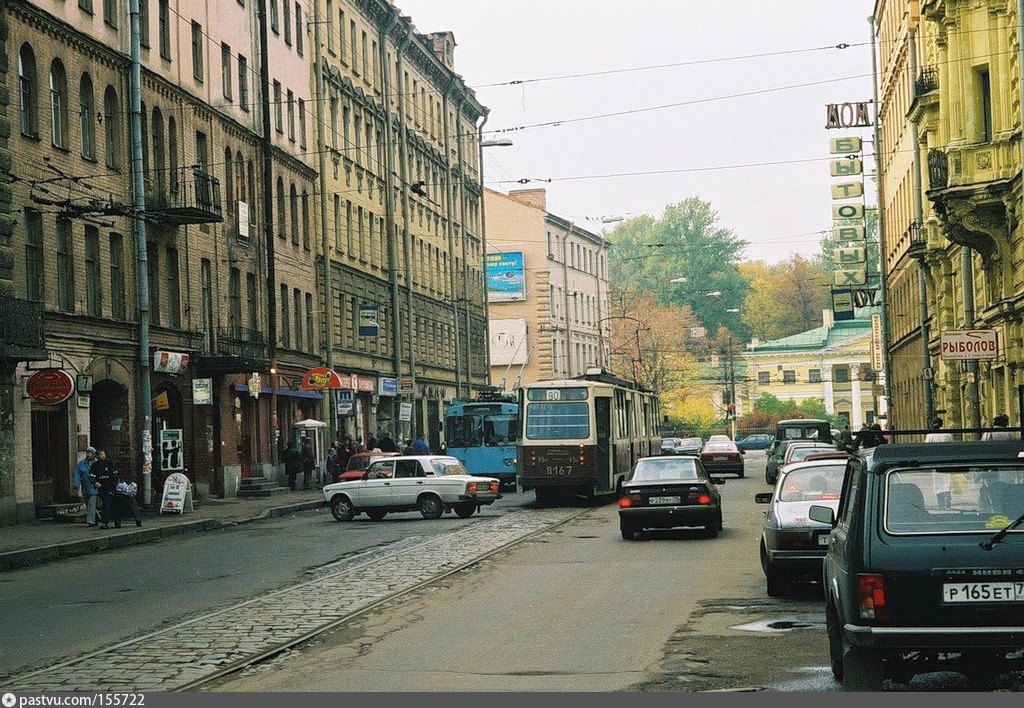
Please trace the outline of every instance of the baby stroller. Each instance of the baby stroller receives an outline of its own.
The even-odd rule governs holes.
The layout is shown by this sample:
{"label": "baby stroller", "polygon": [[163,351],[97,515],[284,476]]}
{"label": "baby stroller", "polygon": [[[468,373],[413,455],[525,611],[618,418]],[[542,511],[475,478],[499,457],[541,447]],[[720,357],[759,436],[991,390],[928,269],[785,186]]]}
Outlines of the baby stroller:
{"label": "baby stroller", "polygon": [[114,503],[114,513],[115,527],[120,527],[120,521],[122,517],[132,516],[137,527],[141,527],[142,523],[141,512],[136,500],[137,486],[135,482],[120,482],[115,486]]}

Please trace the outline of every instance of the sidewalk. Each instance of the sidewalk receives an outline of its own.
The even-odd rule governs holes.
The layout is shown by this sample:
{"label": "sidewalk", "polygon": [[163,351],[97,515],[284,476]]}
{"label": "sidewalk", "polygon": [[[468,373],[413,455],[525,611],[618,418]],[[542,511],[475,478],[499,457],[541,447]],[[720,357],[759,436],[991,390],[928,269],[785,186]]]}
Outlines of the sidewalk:
{"label": "sidewalk", "polygon": [[181,514],[159,514],[154,511],[143,511],[143,526],[137,529],[130,517],[120,529],[110,528],[106,530],[91,528],[82,523],[46,520],[0,528],[0,572],[47,562],[61,558],[88,554],[110,549],[150,542],[185,533],[222,528],[265,518],[277,517],[322,506],[323,491],[315,490],[262,498],[240,499],[210,499],[202,501],[194,511]]}

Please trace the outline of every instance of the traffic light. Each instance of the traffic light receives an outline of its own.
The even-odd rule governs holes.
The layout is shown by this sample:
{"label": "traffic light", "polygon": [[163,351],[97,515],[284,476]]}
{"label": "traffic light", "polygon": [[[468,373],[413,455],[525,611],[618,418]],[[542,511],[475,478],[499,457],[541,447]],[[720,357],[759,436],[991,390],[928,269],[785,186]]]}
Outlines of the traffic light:
{"label": "traffic light", "polygon": [[734,419],[736,416],[736,409],[734,403],[728,403],[726,407],[727,413],[727,419]]}

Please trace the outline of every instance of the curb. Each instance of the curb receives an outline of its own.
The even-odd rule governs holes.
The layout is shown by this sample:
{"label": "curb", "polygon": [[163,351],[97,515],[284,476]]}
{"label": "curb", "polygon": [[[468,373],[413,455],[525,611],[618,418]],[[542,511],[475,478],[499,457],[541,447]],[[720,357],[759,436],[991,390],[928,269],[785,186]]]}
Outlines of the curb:
{"label": "curb", "polygon": [[277,518],[301,511],[313,510],[323,506],[323,500],[313,500],[265,509],[254,517],[228,521],[211,518],[197,519],[170,526],[145,528],[55,544],[21,549],[0,553],[0,573],[41,564],[60,559],[86,555],[112,549],[159,541],[163,539],[194,532],[219,529],[269,518]]}

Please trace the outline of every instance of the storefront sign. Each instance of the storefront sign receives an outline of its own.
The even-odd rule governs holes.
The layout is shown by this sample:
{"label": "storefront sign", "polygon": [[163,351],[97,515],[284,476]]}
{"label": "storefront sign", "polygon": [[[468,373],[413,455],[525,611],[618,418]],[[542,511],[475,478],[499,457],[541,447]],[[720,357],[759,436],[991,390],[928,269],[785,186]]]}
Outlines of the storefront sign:
{"label": "storefront sign", "polygon": [[253,372],[248,380],[248,393],[254,398],[258,398],[261,390],[261,379],[260,374]]}
{"label": "storefront sign", "polygon": [[360,305],[358,312],[358,336],[363,337],[374,337],[378,336],[378,324],[377,319],[378,305]]}
{"label": "storefront sign", "polygon": [[868,107],[869,103],[866,101],[853,103],[827,104],[827,120],[825,128],[830,129],[870,127],[872,123]]}
{"label": "storefront sign", "polygon": [[400,403],[399,412],[399,421],[403,422],[407,422],[411,421],[412,411],[413,407],[412,403],[404,402]]}
{"label": "storefront sign", "polygon": [[940,336],[940,359],[947,361],[994,359],[998,357],[998,339],[996,329],[974,329],[972,330],[963,330],[941,331]]}
{"label": "storefront sign", "polygon": [[862,140],[858,137],[842,137],[829,140],[829,148],[830,154],[839,155],[848,155],[860,153],[862,148]]}
{"label": "storefront sign", "polygon": [[377,381],[375,377],[357,376],[356,379],[356,390],[360,393],[374,393],[377,389]]}
{"label": "storefront sign", "polygon": [[74,391],[74,380],[66,371],[59,369],[43,369],[33,374],[26,383],[26,393],[34,401],[42,405],[57,405],[68,399]]}
{"label": "storefront sign", "polygon": [[167,373],[179,373],[188,367],[189,359],[188,353],[179,353],[159,350],[154,353],[153,364],[153,371]]}
{"label": "storefront sign", "polygon": [[330,369],[323,367],[317,367],[306,372],[301,380],[300,389],[305,391],[329,389],[342,389],[344,386],[341,378],[337,373]]}
{"label": "storefront sign", "polygon": [[346,416],[352,414],[354,406],[354,391],[343,389],[336,391],[336,402],[338,415]]}
{"label": "storefront sign", "polygon": [[833,316],[835,321],[848,321],[854,319],[854,307],[851,289],[832,289],[833,311]]}
{"label": "storefront sign", "polygon": [[878,288],[860,288],[852,290],[853,303],[857,307],[869,307],[877,304]]}
{"label": "storefront sign", "polygon": [[179,471],[184,469],[183,450],[183,438],[181,429],[165,429],[160,431],[160,469],[163,471]]}
{"label": "storefront sign", "polygon": [[201,379],[194,379],[192,383],[193,397],[193,405],[212,405],[212,394],[213,390],[212,379],[207,378]]}
{"label": "storefront sign", "polygon": [[168,476],[164,482],[160,509],[160,513],[169,512],[183,513],[186,509],[193,512],[193,506],[191,490],[191,483],[185,475],[180,473],[175,473]]}
{"label": "storefront sign", "polygon": [[837,286],[854,286],[867,284],[867,274],[863,267],[859,269],[834,270],[834,284]]}
{"label": "storefront sign", "polygon": [[522,250],[513,252],[491,253],[486,254],[485,262],[488,297],[489,302],[499,302],[518,301],[526,299],[526,284],[525,279],[524,256]]}
{"label": "storefront sign", "polygon": [[854,203],[833,204],[832,210],[833,220],[840,220],[849,219],[856,220],[864,219],[864,204]]}
{"label": "storefront sign", "polygon": [[836,240],[843,241],[858,240],[863,241],[865,237],[865,227],[861,225],[841,225],[833,227],[833,236]]}
{"label": "storefront sign", "polygon": [[394,396],[398,394],[398,380],[394,378],[384,377],[380,377],[378,380],[378,394],[385,396]]}
{"label": "storefront sign", "polygon": [[856,266],[866,262],[866,249],[863,247],[846,247],[833,249],[833,257],[837,266]]}
{"label": "storefront sign", "polygon": [[840,183],[831,185],[831,194],[833,200],[851,199],[863,196],[863,182],[848,182],[846,183]]}
{"label": "storefront sign", "polygon": [[832,177],[851,176],[863,174],[863,166],[860,160],[855,159],[851,160],[842,159],[844,160],[835,160],[830,163],[830,173]]}
{"label": "storefront sign", "polygon": [[401,379],[399,383],[399,387],[398,392],[401,395],[412,395],[414,392],[414,383],[413,379]]}
{"label": "storefront sign", "polygon": [[884,367],[883,356],[884,340],[883,331],[880,313],[873,313],[871,317],[871,368],[877,371],[881,371]]}

